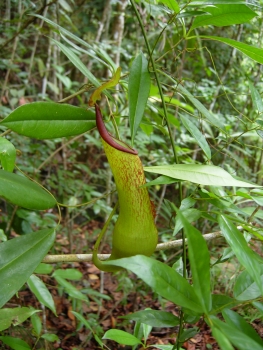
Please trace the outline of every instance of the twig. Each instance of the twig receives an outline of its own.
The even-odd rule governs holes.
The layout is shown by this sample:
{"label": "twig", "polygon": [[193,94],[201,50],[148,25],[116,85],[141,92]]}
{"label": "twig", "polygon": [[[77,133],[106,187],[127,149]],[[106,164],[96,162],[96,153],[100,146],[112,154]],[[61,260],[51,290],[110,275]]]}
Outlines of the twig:
{"label": "twig", "polygon": [[[42,262],[45,263],[69,262],[88,262],[92,261],[92,254],[66,254],[64,255],[48,255],[44,258]],[[182,245],[182,239],[178,239],[180,240],[171,241],[163,243],[158,244],[155,251],[158,251],[170,249],[177,247],[181,247]],[[203,238],[207,241],[211,240],[218,237],[222,235],[221,231],[215,231],[217,232],[210,233],[203,235]],[[109,258],[111,254],[98,254],[98,258],[101,260],[105,260]],[[241,229],[240,225],[237,229]],[[187,244],[187,240],[186,238],[186,242]]]}

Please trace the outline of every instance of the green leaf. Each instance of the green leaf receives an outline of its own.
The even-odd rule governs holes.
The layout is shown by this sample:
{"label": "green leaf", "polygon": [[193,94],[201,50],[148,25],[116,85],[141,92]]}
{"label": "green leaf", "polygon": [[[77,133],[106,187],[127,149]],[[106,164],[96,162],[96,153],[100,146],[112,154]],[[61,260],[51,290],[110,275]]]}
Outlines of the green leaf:
{"label": "green leaf", "polygon": [[52,296],[46,286],[41,279],[40,279],[35,275],[31,275],[27,282],[28,285],[32,293],[35,295],[39,302],[47,307],[56,315],[56,308]]}
{"label": "green leaf", "polygon": [[162,3],[168,7],[170,9],[176,13],[179,13],[180,12],[180,8],[177,1],[175,0],[157,0],[157,3]]}
{"label": "green leaf", "polygon": [[[234,289],[234,297],[238,300],[243,300],[241,301],[249,300],[257,298],[261,295],[261,292],[253,277],[249,274],[247,270],[244,270],[238,277],[235,284]],[[261,284],[263,284],[263,264],[259,264],[260,273],[261,279]]]}
{"label": "green leaf", "polygon": [[161,174],[173,178],[188,181],[199,184],[203,185],[218,186],[226,186],[249,187],[263,187],[243,181],[237,180],[231,176],[228,172],[219,167],[211,165],[187,164],[176,164],[174,165],[166,165],[158,166],[144,167],[144,171],[154,173]]}
{"label": "green leaf", "polygon": [[252,326],[247,323],[240,315],[233,311],[229,309],[225,309],[222,313],[223,316],[227,324],[234,327],[262,346],[263,346],[263,341]]}
{"label": "green leaf", "polygon": [[95,114],[91,111],[78,107],[65,104],[61,104],[50,102],[35,102],[33,103],[23,105],[14,110],[10,115],[3,120],[0,124],[9,128],[19,134],[38,139],[49,139],[77,135],[81,134],[95,127]]}
{"label": "green leaf", "polygon": [[[247,4],[247,0],[202,0],[198,1],[191,1],[189,4],[189,6],[202,6],[222,4]],[[254,2],[253,5],[256,6],[257,4],[257,2]]]}
{"label": "green leaf", "polygon": [[199,145],[204,152],[206,156],[210,161],[211,158],[211,151],[209,146],[204,136],[199,130],[196,126],[188,117],[180,115],[182,122],[185,127],[193,137]]}
{"label": "green leaf", "polygon": [[140,187],[146,187],[160,185],[169,184],[177,182],[175,179],[167,176],[160,176],[154,180],[148,182],[142,186]]}
{"label": "green leaf", "polygon": [[58,340],[60,340],[58,336],[55,334],[45,333],[47,334],[43,334],[41,337],[41,338],[46,340],[50,342],[60,341]]}
{"label": "green leaf", "polygon": [[69,48],[57,40],[51,39],[62,51],[81,73],[88,78],[89,81],[96,87],[100,86],[100,84],[96,77],[94,76],[82,62],[78,56]]}
{"label": "green leaf", "polygon": [[120,330],[112,329],[110,330],[108,330],[104,335],[102,339],[107,339],[112,340],[120,344],[124,345],[135,346],[142,343],[141,342],[141,341],[133,335],[124,331]]}
{"label": "green leaf", "polygon": [[[53,26],[60,31],[60,33],[61,37],[73,47],[87,54],[101,63],[105,65],[109,68],[109,67],[106,62],[108,62],[113,69],[114,70],[116,70],[116,65],[108,54],[99,46],[97,49],[95,45],[90,45],[88,42],[81,39],[56,23],[47,18],[44,17],[40,15],[34,14],[30,14],[43,20],[49,24]],[[67,36],[79,43],[85,47],[86,47],[90,50],[84,50],[79,47],[65,37],[66,36]],[[102,60],[98,57],[102,57],[105,61]]]}
{"label": "green leaf", "polygon": [[36,335],[40,337],[40,336],[42,332],[42,321],[40,317],[36,314],[32,314],[34,315],[31,315],[31,323],[34,331]]}
{"label": "green leaf", "polygon": [[10,336],[0,336],[0,340],[6,345],[10,346],[11,349],[18,350],[31,350],[31,348],[26,342],[21,339]]}
{"label": "green leaf", "polygon": [[235,48],[250,58],[259,63],[263,64],[263,49],[248,45],[234,40],[222,37],[212,36],[200,36],[200,38],[213,40],[221,42]]}
{"label": "green leaf", "polygon": [[210,25],[219,26],[227,26],[235,24],[239,24],[248,22],[257,15],[254,11],[252,11],[249,7],[245,5],[233,4],[217,4],[217,6],[210,6],[201,9],[207,13],[196,17],[190,30],[192,30],[198,27]]}
{"label": "green leaf", "polygon": [[133,144],[135,135],[143,116],[144,112],[147,102],[150,90],[151,81],[150,76],[148,69],[148,62],[143,54],[141,52],[134,60],[131,67],[128,86],[129,110],[129,117],[131,133],[132,144]]}
{"label": "green leaf", "polygon": [[84,324],[87,329],[89,329],[93,334],[93,330],[92,328],[86,319],[80,314],[74,311],[71,311],[74,316],[82,323]]}
{"label": "green leaf", "polygon": [[251,92],[252,102],[253,100],[253,105],[255,110],[258,110],[259,113],[262,113],[263,111],[263,103],[262,98],[259,92],[258,91],[250,81],[249,82],[249,87]]}
{"label": "green leaf", "polygon": [[61,286],[65,288],[66,293],[68,293],[70,297],[81,300],[86,301],[87,301],[87,299],[86,295],[85,295],[74,286],[63,278],[59,276],[53,275],[56,280]]}
{"label": "green leaf", "polygon": [[250,249],[244,237],[237,229],[232,222],[225,217],[221,215],[218,220],[223,235],[232,249],[240,263],[245,267],[247,271],[257,284],[262,294],[263,294],[263,286],[261,280],[261,270],[259,262],[261,259],[263,264],[263,259],[258,256],[254,251]]}
{"label": "green leaf", "polygon": [[211,326],[212,334],[217,341],[219,345],[222,350],[235,350],[233,346],[231,344],[227,336],[223,333],[216,327],[212,325]]}
{"label": "green leaf", "polygon": [[222,312],[223,309],[228,308],[234,307],[240,303],[240,301],[234,299],[226,295],[220,294],[213,294],[212,297],[212,313],[218,314],[218,313]]}
{"label": "green leaf", "polygon": [[[249,336],[249,335],[244,333],[241,331],[236,327],[229,324],[223,322],[214,316],[210,316],[212,322],[214,326],[220,330],[224,335],[227,340],[229,341],[236,347],[240,350],[246,350],[250,349],[257,350],[262,350],[263,346],[263,342],[260,344]],[[224,349],[224,350],[229,348],[221,348]]]}
{"label": "green leaf", "polygon": [[210,257],[206,242],[203,237],[200,231],[195,228],[189,223],[180,210],[177,210],[177,214],[180,218],[183,224],[184,230],[188,240],[188,250],[193,282],[193,287],[199,299],[199,301],[202,306],[203,310],[206,314],[211,310],[212,306],[212,302],[210,284]]}
{"label": "green leaf", "polygon": [[209,111],[207,109],[202,103],[198,100],[185,88],[181,85],[178,85],[177,87],[177,91],[185,96],[188,100],[192,102],[192,103],[203,116],[213,125],[217,127],[222,130],[224,129],[224,126],[222,122],[221,124],[221,121]]}
{"label": "green leaf", "polygon": [[146,309],[148,310],[144,310],[132,313],[125,316],[121,316],[120,318],[131,320],[149,325],[153,327],[173,327],[179,324],[179,318],[173,315],[172,313],[163,311],[155,310],[150,310]]}
{"label": "green leaf", "polygon": [[47,253],[51,246],[53,245],[55,237],[55,233],[53,229],[44,229],[44,230],[33,232],[23,236],[21,236],[0,244],[0,282],[1,280],[0,289],[0,307],[2,307],[23,285],[28,279]]}
{"label": "green leaf", "polygon": [[56,202],[55,198],[50,194],[46,191],[39,185],[25,177],[12,173],[0,169],[0,196],[6,200],[14,204],[28,209],[37,210],[43,210],[51,208],[55,206]]}
{"label": "green leaf", "polygon": [[[191,223],[197,220],[201,217],[202,213],[198,210],[196,209],[191,208],[182,210],[181,211],[185,218],[186,216],[188,221],[190,223]],[[173,233],[173,236],[177,234],[183,227],[183,224],[180,216],[176,216],[175,221],[175,225]]]}
{"label": "green leaf", "polygon": [[152,288],[154,292],[171,301],[176,304],[199,313],[203,313],[202,307],[199,302],[198,298],[192,286],[188,283],[186,279],[184,278],[172,268],[158,261],[142,255],[138,255],[132,257],[115,260],[106,261],[103,263],[122,267],[132,271],[134,273]]}
{"label": "green leaf", "polygon": [[5,308],[0,310],[0,331],[4,330],[8,328],[13,324],[15,326],[23,322],[31,316],[36,313],[41,311],[42,310],[37,310],[25,307],[18,307],[16,308]]}
{"label": "green leaf", "polygon": [[56,269],[52,276],[56,278],[58,276],[65,279],[74,280],[79,281],[83,276],[83,275],[79,270],[75,269],[63,269],[65,270],[60,269]]}
{"label": "green leaf", "polygon": [[253,302],[252,305],[256,308],[257,308],[258,311],[262,314],[263,314],[263,303],[261,302]]}
{"label": "green leaf", "polygon": [[37,267],[34,272],[36,274],[48,274],[52,273],[53,269],[53,266],[49,264],[41,263]]}
{"label": "green leaf", "polygon": [[5,170],[9,172],[12,172],[14,168],[15,164],[16,154],[16,150],[12,143],[6,139],[2,137],[0,137],[0,159],[3,170]]}

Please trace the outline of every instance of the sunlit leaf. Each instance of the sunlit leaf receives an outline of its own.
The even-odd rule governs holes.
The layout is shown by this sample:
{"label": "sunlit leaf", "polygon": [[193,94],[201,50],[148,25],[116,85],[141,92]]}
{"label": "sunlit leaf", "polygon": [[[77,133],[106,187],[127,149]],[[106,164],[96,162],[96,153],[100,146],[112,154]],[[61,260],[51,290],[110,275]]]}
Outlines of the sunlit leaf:
{"label": "sunlit leaf", "polygon": [[60,276],[59,277],[66,279],[79,281],[83,276],[83,275],[79,270],[75,269],[56,269],[52,276],[56,278],[56,277]]}
{"label": "sunlit leaf", "polygon": [[230,46],[235,48],[250,58],[259,63],[263,64],[263,49],[248,45],[241,42],[235,41],[235,40],[222,37],[212,36],[199,36],[203,39],[208,39],[218,41],[226,44]]}
{"label": "sunlit leaf", "polygon": [[166,165],[158,166],[144,167],[144,171],[154,173],[161,174],[173,178],[188,181],[199,184],[203,185],[218,186],[225,186],[248,187],[263,187],[243,181],[237,180],[234,178],[227,172],[223,169],[219,167],[211,165],[187,164],[175,164],[173,165]]}
{"label": "sunlit leaf", "polygon": [[191,29],[192,30],[198,27],[210,25],[219,26],[227,26],[235,24],[239,24],[248,22],[257,15],[254,11],[252,11],[249,7],[245,5],[235,4],[217,4],[217,6],[210,6],[201,9],[206,12],[206,14],[198,16],[194,19]]}
{"label": "sunlit leaf", "polygon": [[124,331],[120,330],[113,329],[109,330],[108,330],[104,335],[102,339],[107,339],[115,341],[120,344],[123,345],[135,346],[141,343],[141,341],[133,335]]}

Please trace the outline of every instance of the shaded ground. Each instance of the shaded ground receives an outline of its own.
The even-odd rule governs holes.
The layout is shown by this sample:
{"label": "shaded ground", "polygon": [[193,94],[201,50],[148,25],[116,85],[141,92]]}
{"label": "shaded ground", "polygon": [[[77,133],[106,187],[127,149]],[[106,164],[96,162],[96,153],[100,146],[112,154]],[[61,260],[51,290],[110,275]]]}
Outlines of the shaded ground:
{"label": "shaded ground", "polygon": [[[78,269],[83,275],[82,281],[70,281],[76,288],[96,291],[108,297],[107,299],[100,298],[100,294],[94,295],[86,294],[90,302],[82,302],[67,295],[52,277],[45,275],[40,277],[45,283],[52,295],[55,302],[57,313],[56,317],[48,308],[42,309],[41,318],[44,332],[56,334],[60,340],[52,343],[40,340],[34,348],[36,340],[30,321],[26,321],[20,326],[12,327],[4,333],[24,340],[35,349],[91,350],[100,348],[92,335],[91,331],[81,325],[71,311],[77,311],[88,321],[93,331],[101,338],[106,330],[114,328],[125,330],[132,333],[135,324],[119,317],[149,307],[156,310],[166,310],[178,316],[177,310],[172,303],[162,299],[152,293],[142,281],[137,279],[135,275],[122,272],[118,274],[102,273],[91,263],[73,263],[71,264],[62,264],[55,266],[62,269],[71,268]],[[197,327],[201,331],[182,345],[185,350],[196,350],[219,349],[207,326],[203,321],[196,324],[188,325],[188,328]],[[178,327],[172,328],[153,328],[148,340],[147,345],[175,344]],[[10,300],[6,307],[31,306],[37,309],[41,309],[40,304],[30,290],[25,288]],[[74,251],[80,251],[81,246],[87,250],[87,232],[92,232],[97,224],[93,222],[93,227],[86,228],[84,232],[77,235],[74,240]],[[56,248],[59,252],[68,253],[68,240],[58,234]],[[112,350],[119,349],[131,349],[131,347],[124,347],[112,341],[104,341],[108,348]],[[263,334],[263,324],[254,322],[253,326],[262,337]],[[6,346],[0,342],[0,349],[10,349]],[[152,349],[156,349],[153,345]]]}

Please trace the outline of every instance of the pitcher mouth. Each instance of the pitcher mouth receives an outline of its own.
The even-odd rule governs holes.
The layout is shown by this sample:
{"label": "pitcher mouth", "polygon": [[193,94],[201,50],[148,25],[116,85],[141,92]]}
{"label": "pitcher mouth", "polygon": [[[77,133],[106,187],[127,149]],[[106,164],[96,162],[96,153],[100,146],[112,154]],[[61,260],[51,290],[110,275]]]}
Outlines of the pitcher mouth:
{"label": "pitcher mouth", "polygon": [[125,142],[118,140],[108,133],[108,132],[104,124],[100,108],[97,104],[95,104],[96,118],[96,124],[101,137],[108,144],[112,147],[120,151],[136,155],[138,155],[138,151],[134,149],[125,143]]}

